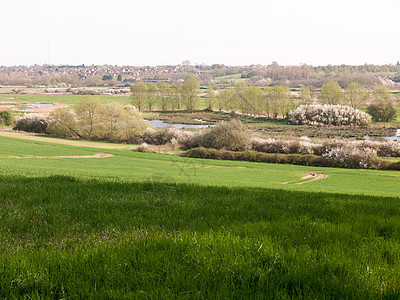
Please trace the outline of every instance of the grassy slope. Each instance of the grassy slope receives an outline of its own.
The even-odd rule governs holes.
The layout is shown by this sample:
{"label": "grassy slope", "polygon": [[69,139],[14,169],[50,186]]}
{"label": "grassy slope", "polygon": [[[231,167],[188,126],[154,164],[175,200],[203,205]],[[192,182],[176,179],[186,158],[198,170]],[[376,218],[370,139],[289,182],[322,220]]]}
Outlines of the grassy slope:
{"label": "grassy slope", "polygon": [[[383,196],[396,196],[400,195],[398,172],[311,168],[330,175],[327,179],[302,185],[279,185],[280,182],[298,179],[304,175],[296,171],[311,169],[306,167],[192,159],[112,149],[101,150],[87,147],[53,144],[23,140],[0,137],[1,151],[19,153],[27,155],[49,155],[54,153],[55,145],[60,153],[88,151],[112,153],[115,157],[100,159],[0,159],[0,298],[25,295],[56,298],[102,298],[106,297],[127,298],[164,298],[168,297],[195,298],[287,297],[298,296],[321,298],[399,296],[400,228],[399,198],[347,195],[355,192]],[[324,190],[343,194],[327,193]]]}
{"label": "grassy slope", "polygon": [[13,157],[18,156],[18,157],[41,156],[70,156],[91,155],[96,152],[92,149],[78,149],[75,147],[51,143],[51,144],[45,142],[37,141],[31,141],[22,139],[18,139],[7,137],[0,136],[0,157]]}
{"label": "grassy slope", "polygon": [[339,195],[242,188],[210,188],[199,186],[91,181],[68,177],[29,178],[7,175],[0,190],[2,226],[0,230],[0,296],[5,297],[12,295],[19,297],[25,294],[61,298],[143,297],[162,298],[170,297],[237,298],[253,296],[272,298],[304,295],[315,298],[332,297],[375,297],[381,295],[398,296],[400,216],[398,199]]}
{"label": "grassy slope", "polygon": [[[8,158],[0,158],[0,165],[4,168],[11,169],[38,177],[42,173],[56,175],[78,176],[88,178],[116,179],[126,181],[155,181],[183,183],[192,183],[213,186],[229,186],[274,188],[305,191],[330,192],[337,192],[349,194],[361,194],[381,196],[400,196],[399,173],[395,171],[382,171],[324,168],[287,165],[280,165],[234,161],[223,161],[195,159],[149,153],[140,153],[124,150],[106,148],[109,144],[105,143],[105,149],[98,148],[94,149],[90,147],[90,143],[84,142],[78,147],[80,141],[72,141],[76,145],[74,149],[79,149],[80,153],[99,152],[114,154],[114,157],[99,159],[60,159],[56,160],[36,159],[23,160]],[[73,149],[70,145],[54,144],[49,143],[50,147],[44,152],[32,152],[30,148],[26,146],[26,152],[17,152],[9,148],[7,155],[66,155],[65,151]],[[297,180],[306,175],[299,171],[318,171],[327,174],[329,178],[302,185],[290,184],[282,186],[282,182]],[[54,152],[48,153],[52,149],[64,149],[58,154]],[[45,138],[38,137],[43,145]],[[20,135],[14,133],[14,140],[19,141],[15,137]],[[0,136],[0,141],[9,139]],[[34,144],[38,142],[23,140]],[[95,143],[96,148],[102,143]]]}
{"label": "grassy slope", "polygon": [[44,135],[39,135],[20,132],[4,131],[0,131],[0,137],[6,137],[23,140],[27,140],[39,142],[47,142],[46,144],[50,143],[55,144],[60,144],[74,146],[95,148],[110,149],[125,149],[129,146],[127,144],[113,143],[98,142],[86,140],[78,139],[70,139],[60,138]]}

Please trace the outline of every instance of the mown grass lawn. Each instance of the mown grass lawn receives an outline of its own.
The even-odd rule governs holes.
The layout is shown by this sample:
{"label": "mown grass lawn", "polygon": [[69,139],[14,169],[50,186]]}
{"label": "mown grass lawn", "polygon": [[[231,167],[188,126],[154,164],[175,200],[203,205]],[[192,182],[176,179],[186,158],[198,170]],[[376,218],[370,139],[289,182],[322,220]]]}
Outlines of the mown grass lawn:
{"label": "mown grass lawn", "polygon": [[325,179],[301,185],[290,184],[282,185],[282,181],[299,180],[310,167],[193,159],[148,153],[137,153],[122,149],[100,149],[78,141],[73,146],[21,139],[15,137],[0,137],[0,151],[5,155],[44,156],[95,153],[112,153],[114,157],[94,159],[0,158],[0,280],[0,298],[182,298],[186,299],[199,298],[398,298],[400,281],[400,192],[398,172],[318,168],[311,168],[329,175]]}

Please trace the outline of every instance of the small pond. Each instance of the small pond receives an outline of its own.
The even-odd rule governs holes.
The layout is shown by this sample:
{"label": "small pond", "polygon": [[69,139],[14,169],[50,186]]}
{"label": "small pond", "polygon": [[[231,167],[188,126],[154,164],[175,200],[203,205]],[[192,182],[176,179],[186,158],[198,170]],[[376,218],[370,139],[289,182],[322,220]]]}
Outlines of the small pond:
{"label": "small pond", "polygon": [[205,125],[187,124],[173,124],[167,123],[161,120],[153,120],[149,121],[154,127],[159,128],[163,128],[170,127],[182,129],[198,129],[212,127],[216,126],[214,125]]}
{"label": "small pond", "polygon": [[391,140],[392,141],[400,141],[400,129],[397,129],[394,134],[393,136],[379,137],[370,136],[366,136],[365,135],[364,140],[379,141]]}
{"label": "small pond", "polygon": [[48,103],[46,104],[32,104],[33,106],[38,108],[43,107],[52,107],[55,105],[53,104]]}

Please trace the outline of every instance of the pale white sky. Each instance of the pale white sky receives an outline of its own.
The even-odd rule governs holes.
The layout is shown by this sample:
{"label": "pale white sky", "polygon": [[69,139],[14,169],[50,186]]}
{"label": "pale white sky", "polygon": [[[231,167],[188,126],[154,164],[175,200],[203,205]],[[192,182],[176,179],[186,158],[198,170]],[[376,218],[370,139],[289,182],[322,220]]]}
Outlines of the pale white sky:
{"label": "pale white sky", "polygon": [[275,60],[282,65],[296,65],[303,63],[315,65],[338,64],[357,64],[372,63],[377,64],[396,63],[400,58],[400,35],[399,30],[400,0],[273,0],[204,0],[200,1],[178,0],[131,0],[0,0],[0,65],[45,64],[48,60],[48,45],[50,45],[50,64],[96,64],[141,65],[178,64],[187,59],[194,63],[220,63],[232,65],[268,64]]}

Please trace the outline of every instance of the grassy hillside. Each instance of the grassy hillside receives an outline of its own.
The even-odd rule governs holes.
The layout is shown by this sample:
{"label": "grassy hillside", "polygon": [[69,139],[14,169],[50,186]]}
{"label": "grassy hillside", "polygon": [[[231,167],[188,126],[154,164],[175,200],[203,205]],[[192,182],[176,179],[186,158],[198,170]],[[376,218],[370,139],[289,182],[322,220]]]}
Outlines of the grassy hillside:
{"label": "grassy hillside", "polygon": [[[12,138],[0,135],[0,223],[0,298],[186,298],[286,298],[295,297],[318,298],[362,298],[399,297],[400,245],[399,172],[317,168],[256,163],[192,159],[114,149],[91,147],[86,142],[74,141],[74,146],[16,138],[24,135],[16,135]],[[18,159],[3,156],[24,156],[83,155],[99,152],[114,154],[110,158]],[[309,170],[326,173],[328,178],[301,185],[280,183],[302,178]]]}
{"label": "grassy hillside", "polygon": [[[43,147],[41,152],[35,150],[38,144],[45,145],[45,140],[53,141],[52,139],[33,135],[16,134],[0,133],[1,151],[8,156],[38,156],[67,155],[71,151],[76,151],[80,155],[86,155],[100,152],[114,155],[114,157],[95,159],[70,158],[66,159],[46,159],[34,158],[24,159],[0,157],[0,172],[5,169],[23,173],[31,176],[54,175],[76,176],[84,178],[100,178],[109,180],[136,181],[144,181],[176,183],[188,183],[212,186],[241,187],[255,187],[305,191],[326,192],[396,197],[400,195],[399,173],[395,171],[382,171],[347,169],[324,168],[288,165],[281,165],[235,161],[206,160],[150,153],[140,153],[127,150],[128,145],[119,145],[122,149],[108,149],[109,143],[93,143],[82,141],[55,139],[55,141],[64,141],[70,143],[69,145],[47,143],[48,147]],[[284,182],[297,181],[306,175],[305,171],[321,172],[329,176],[325,179],[316,181],[301,185],[295,184],[281,184]],[[11,135],[15,141],[15,148],[9,143]],[[32,147],[20,147],[21,144],[30,143]],[[98,147],[104,144],[104,149]]]}

